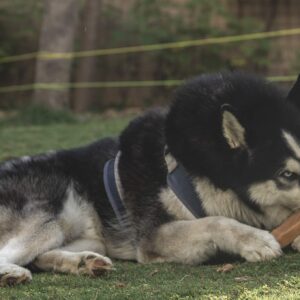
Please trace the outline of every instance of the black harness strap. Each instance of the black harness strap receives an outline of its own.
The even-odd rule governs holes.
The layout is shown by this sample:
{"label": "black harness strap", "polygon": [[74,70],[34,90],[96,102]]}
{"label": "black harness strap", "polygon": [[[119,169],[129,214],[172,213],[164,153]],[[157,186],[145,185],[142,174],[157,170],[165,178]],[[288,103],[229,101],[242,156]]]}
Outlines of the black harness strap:
{"label": "black harness strap", "polygon": [[[182,165],[176,162],[176,167],[172,170],[168,172],[167,178],[167,182],[168,186],[187,209],[197,218],[201,218],[206,216],[206,213],[202,206],[202,202],[195,190],[191,178]],[[124,217],[126,214],[126,207],[125,207],[117,185],[116,176],[117,172],[116,159],[111,159],[105,163],[103,174],[103,179],[104,185],[109,202],[112,207],[117,219],[122,226],[124,226]]]}
{"label": "black harness strap", "polygon": [[202,202],[195,190],[190,177],[184,168],[181,164],[177,164],[174,170],[170,172],[167,176],[167,184],[172,190],[185,207],[197,218],[202,218],[206,216],[206,214],[202,206]]}
{"label": "black harness strap", "polygon": [[115,171],[115,159],[108,160],[105,164],[103,171],[103,179],[104,185],[108,199],[118,220],[120,224],[124,224],[124,217],[126,214],[126,209],[120,196],[116,181]]}

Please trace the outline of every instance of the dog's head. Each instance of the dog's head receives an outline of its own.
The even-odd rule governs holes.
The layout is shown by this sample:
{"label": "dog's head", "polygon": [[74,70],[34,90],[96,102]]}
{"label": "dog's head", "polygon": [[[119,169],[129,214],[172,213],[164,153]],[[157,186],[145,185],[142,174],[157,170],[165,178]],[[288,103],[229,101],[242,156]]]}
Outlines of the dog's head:
{"label": "dog's head", "polygon": [[201,76],[189,82],[178,90],[173,104],[167,117],[166,132],[167,143],[171,152],[193,176],[205,177],[218,187],[222,189],[232,189],[247,195],[255,203],[261,206],[279,204],[290,209],[300,208],[300,78],[287,96],[272,84],[253,76],[239,73],[226,73],[215,75]]}

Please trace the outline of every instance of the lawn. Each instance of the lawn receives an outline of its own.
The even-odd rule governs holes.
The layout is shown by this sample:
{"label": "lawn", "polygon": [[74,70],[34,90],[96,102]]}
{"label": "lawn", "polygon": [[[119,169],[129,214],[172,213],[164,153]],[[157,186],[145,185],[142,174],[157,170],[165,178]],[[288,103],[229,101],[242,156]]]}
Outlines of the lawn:
{"label": "lawn", "polygon": [[[151,299],[265,299],[300,299],[300,255],[289,251],[280,259],[264,263],[234,263],[232,272],[225,273],[219,273],[216,265],[195,267],[170,264],[139,265],[132,262],[115,262],[116,270],[100,278],[79,277],[72,275],[48,274],[34,274],[32,283],[14,288],[0,288],[0,299]],[[61,123],[37,126],[29,125],[15,125],[11,122],[1,122],[0,127],[0,158],[5,159],[15,156],[33,154],[49,150],[78,146],[108,135],[116,135],[128,122],[130,118],[126,117],[107,119],[93,117],[84,121],[72,123]]]}

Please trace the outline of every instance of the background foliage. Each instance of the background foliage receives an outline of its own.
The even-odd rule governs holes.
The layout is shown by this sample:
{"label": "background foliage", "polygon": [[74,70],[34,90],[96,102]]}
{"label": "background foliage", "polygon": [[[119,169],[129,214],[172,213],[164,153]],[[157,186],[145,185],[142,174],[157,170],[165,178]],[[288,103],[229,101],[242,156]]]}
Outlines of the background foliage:
{"label": "background foliage", "polygon": [[[26,0],[26,4],[23,0],[0,0],[0,57],[33,52],[38,49],[39,30],[42,18],[42,1],[34,0]],[[1,86],[14,85],[33,82],[34,76],[34,62],[30,61],[29,61],[10,64],[0,64],[0,80]],[[23,94],[11,94],[1,95],[1,100],[0,105],[6,107],[14,107],[19,105],[23,102],[28,103],[30,95],[28,92]]]}
{"label": "background foliage", "polygon": [[[128,15],[122,25],[115,29],[112,33],[115,38],[115,45],[126,44],[130,45],[135,44],[147,44],[173,42],[183,40],[191,40],[195,39],[255,32],[263,30],[263,24],[257,20],[252,18],[240,18],[234,15],[234,13],[219,0],[189,0],[179,3],[174,7],[174,0],[150,0],[138,1],[136,0],[129,10]],[[268,41],[256,41],[251,44],[244,45],[226,44],[219,46],[213,46],[171,51],[154,52],[153,54],[158,62],[157,66],[161,71],[157,79],[170,78],[180,78],[203,72],[212,71],[228,68],[233,69],[237,67],[243,67],[248,69],[257,70],[266,66],[268,62],[267,57],[269,48]],[[236,57],[241,57],[241,59],[236,59]]]}
{"label": "background foliage", "polygon": [[[265,30],[265,25],[262,21],[252,17],[239,16],[231,5],[235,0],[220,1],[216,0],[151,0],[109,1],[101,0],[101,15],[98,19],[98,29],[94,48],[107,48],[156,43],[162,43],[255,32]],[[231,43],[214,46],[195,47],[172,50],[98,57],[93,60],[97,69],[90,81],[156,80],[188,78],[200,73],[228,69],[244,69],[264,74],[270,64],[270,40],[257,40],[244,43]],[[37,0],[1,0],[0,7],[0,57],[3,56],[38,51],[38,43],[43,11],[43,1]],[[105,89],[94,90],[82,101],[91,101],[90,108],[101,109],[112,107],[123,108],[127,106],[145,106],[165,103],[170,94],[170,88],[162,87],[137,89]],[[24,84],[34,82],[35,60],[15,63],[0,64],[0,86]],[[0,106],[9,108],[23,106],[30,103],[32,94],[28,91],[19,93],[1,94]],[[81,50],[85,25],[83,16],[78,26],[75,50]],[[80,60],[75,60],[71,77],[76,81],[76,74]],[[81,4],[81,13],[88,0],[79,0]],[[76,96],[75,90],[72,97]]]}

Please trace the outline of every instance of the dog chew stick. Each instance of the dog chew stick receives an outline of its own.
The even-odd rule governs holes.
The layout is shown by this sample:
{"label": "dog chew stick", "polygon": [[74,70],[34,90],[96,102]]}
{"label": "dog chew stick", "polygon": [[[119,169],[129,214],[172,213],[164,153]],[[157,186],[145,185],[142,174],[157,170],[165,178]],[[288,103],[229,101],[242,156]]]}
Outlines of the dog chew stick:
{"label": "dog chew stick", "polygon": [[296,237],[300,235],[300,210],[291,215],[280,225],[272,231],[272,235],[274,236],[281,246],[283,248],[287,246],[293,242]]}

